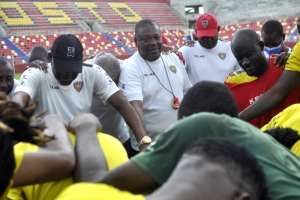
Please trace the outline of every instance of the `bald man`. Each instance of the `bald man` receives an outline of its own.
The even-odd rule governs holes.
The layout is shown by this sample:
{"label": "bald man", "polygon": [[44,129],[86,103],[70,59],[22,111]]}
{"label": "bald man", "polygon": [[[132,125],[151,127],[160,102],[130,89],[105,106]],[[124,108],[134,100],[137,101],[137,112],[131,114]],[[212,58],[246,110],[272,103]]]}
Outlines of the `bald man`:
{"label": "bald man", "polygon": [[[236,100],[240,112],[255,102],[262,95],[272,87],[280,77],[283,71],[274,64],[275,57],[266,58],[264,54],[264,43],[259,37],[255,31],[248,28],[238,30],[234,35],[231,44],[231,48],[234,55],[242,69],[238,70],[228,77],[225,84],[228,85]],[[271,118],[287,107],[298,102],[298,94],[297,87],[294,87],[291,93],[288,94],[281,103],[262,116],[249,121],[252,124],[260,128],[271,120]]]}

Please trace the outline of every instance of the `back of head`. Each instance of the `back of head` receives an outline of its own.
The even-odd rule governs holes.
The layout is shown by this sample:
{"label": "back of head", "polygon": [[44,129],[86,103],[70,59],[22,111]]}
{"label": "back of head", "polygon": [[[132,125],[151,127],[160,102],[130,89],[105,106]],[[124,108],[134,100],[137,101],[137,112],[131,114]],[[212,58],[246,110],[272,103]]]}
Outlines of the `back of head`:
{"label": "back of head", "polygon": [[135,35],[138,35],[140,29],[150,25],[153,25],[158,27],[157,23],[153,20],[151,19],[144,19],[140,21],[136,24],[135,29]]}
{"label": "back of head", "polygon": [[281,144],[288,148],[289,149],[291,149],[296,142],[300,140],[300,137],[297,131],[291,128],[276,127],[265,131],[264,132],[270,135],[277,141]]}
{"label": "back of head", "polygon": [[266,34],[271,34],[275,32],[277,33],[279,37],[283,36],[284,32],[283,34],[283,28],[282,24],[278,21],[274,20],[269,20],[267,21],[263,24],[261,32],[264,32]]}
{"label": "back of head", "polygon": [[29,63],[35,60],[40,60],[45,62],[49,62],[48,53],[48,51],[46,47],[42,46],[37,45],[39,46],[34,46],[31,50],[28,55],[28,61]]}
{"label": "back of head", "polygon": [[204,112],[210,112],[218,114],[226,114],[232,117],[237,117],[238,113],[238,108],[233,96],[228,87],[223,84],[217,82],[207,81],[202,81],[195,84],[186,94],[183,99],[178,112],[178,118],[180,119],[191,115],[195,113]]}
{"label": "back of head", "polygon": [[238,177],[238,183],[235,183],[241,188],[239,189],[245,190],[252,195],[253,199],[259,199],[257,200],[267,199],[267,190],[265,176],[263,171],[256,159],[249,151],[244,148],[239,146],[232,142],[224,139],[218,138],[206,138],[197,141],[188,147],[184,154],[196,155],[200,155],[205,157],[209,162],[216,163],[224,167],[228,173]]}
{"label": "back of head", "polygon": [[115,83],[117,83],[119,79],[121,69],[120,67],[120,63],[118,59],[114,56],[113,55],[108,53],[105,53],[95,58],[94,64],[96,64],[102,67],[106,72],[112,79]]}

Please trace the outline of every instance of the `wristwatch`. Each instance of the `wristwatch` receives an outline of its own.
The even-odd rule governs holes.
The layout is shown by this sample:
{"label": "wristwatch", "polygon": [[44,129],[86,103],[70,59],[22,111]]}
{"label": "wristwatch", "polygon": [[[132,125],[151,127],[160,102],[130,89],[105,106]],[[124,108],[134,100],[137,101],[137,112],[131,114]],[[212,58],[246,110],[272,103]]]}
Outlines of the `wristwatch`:
{"label": "wristwatch", "polygon": [[149,144],[153,141],[152,140],[149,136],[144,136],[138,144],[138,148],[139,147],[144,144]]}

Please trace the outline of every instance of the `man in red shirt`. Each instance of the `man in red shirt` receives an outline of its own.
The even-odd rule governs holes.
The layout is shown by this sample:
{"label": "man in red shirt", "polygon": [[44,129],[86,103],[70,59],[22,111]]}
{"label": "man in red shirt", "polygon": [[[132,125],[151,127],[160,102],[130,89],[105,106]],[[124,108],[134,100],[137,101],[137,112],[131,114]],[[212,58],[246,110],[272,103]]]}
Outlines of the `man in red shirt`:
{"label": "man in red shirt", "polygon": [[[241,29],[236,32],[232,40],[231,48],[234,55],[242,69],[236,71],[229,76],[225,83],[230,89],[238,105],[239,112],[243,110],[255,102],[257,99],[274,85],[281,75],[283,71],[280,67],[278,69],[274,63],[275,58],[271,56],[268,60],[264,54],[264,44],[254,30],[246,28],[247,29]],[[249,121],[253,126],[261,127],[269,122],[273,116],[274,116],[290,105],[298,102],[298,92],[296,86],[291,93],[276,107],[264,115]]]}

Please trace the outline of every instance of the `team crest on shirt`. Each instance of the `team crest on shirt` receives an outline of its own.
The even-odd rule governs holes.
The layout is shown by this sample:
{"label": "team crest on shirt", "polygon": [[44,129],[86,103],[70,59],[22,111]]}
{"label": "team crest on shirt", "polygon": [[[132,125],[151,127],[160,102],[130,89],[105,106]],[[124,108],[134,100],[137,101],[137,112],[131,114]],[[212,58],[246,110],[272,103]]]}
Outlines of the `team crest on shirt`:
{"label": "team crest on shirt", "polygon": [[201,21],[203,28],[206,28],[208,25],[208,20],[202,20],[202,23]]}
{"label": "team crest on shirt", "polygon": [[226,57],[226,53],[220,53],[218,54],[221,59],[224,60]]}
{"label": "team crest on shirt", "polygon": [[177,70],[175,66],[173,65],[169,66],[169,67],[172,72],[176,74]]}
{"label": "team crest on shirt", "polygon": [[73,85],[76,91],[79,92],[82,90],[84,84],[82,83],[84,82],[76,82],[74,83],[73,84]]}

